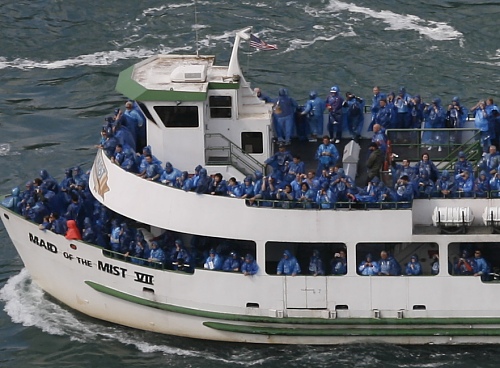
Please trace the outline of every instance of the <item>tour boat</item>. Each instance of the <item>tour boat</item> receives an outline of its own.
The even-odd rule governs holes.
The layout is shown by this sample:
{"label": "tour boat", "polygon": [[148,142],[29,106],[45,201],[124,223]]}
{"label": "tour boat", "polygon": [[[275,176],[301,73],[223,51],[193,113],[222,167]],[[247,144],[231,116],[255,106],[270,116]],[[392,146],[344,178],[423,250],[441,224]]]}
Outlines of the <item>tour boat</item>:
{"label": "tour boat", "polygon": [[[146,180],[115,165],[99,148],[90,173],[89,184],[92,194],[102,205],[134,222],[144,233],[148,241],[168,231],[179,237],[188,248],[201,239],[212,246],[254,256],[259,269],[255,275],[211,270],[199,266],[188,272],[133,262],[106,249],[47,231],[8,208],[0,206],[1,218],[33,281],[48,294],[74,310],[98,319],[143,330],[177,336],[218,341],[272,344],[343,344],[347,343],[442,344],[500,343],[500,285],[492,274],[488,280],[473,276],[457,276],[451,269],[463,249],[480,249],[493,267],[500,266],[500,248],[496,228],[500,221],[500,198],[436,198],[416,199],[407,205],[385,204],[366,206],[343,204],[330,209],[271,205],[253,205],[242,199],[186,191]],[[256,171],[266,171],[265,161],[275,150],[272,131],[272,106],[257,97],[243,75],[238,59],[239,42],[250,39],[248,28],[237,32],[229,66],[215,66],[215,56],[158,55],[131,66],[120,74],[116,89],[126,97],[138,102],[147,124],[147,142],[158,159],[190,173],[199,163],[212,175],[221,172],[226,180],[233,176],[240,180]],[[358,273],[359,264],[369,252],[376,259],[385,250],[403,267],[402,276],[363,276]],[[277,265],[286,250],[290,251],[302,264],[302,273],[295,275],[277,274]],[[354,141],[345,146],[343,156],[345,172],[355,171],[361,147]],[[330,275],[330,260],[342,250],[347,254],[347,272],[342,275]],[[314,249],[320,252],[327,275],[311,275],[307,267]],[[423,275],[407,277],[404,268],[414,254],[421,262]],[[441,265],[436,275],[430,272],[438,254]],[[306,143],[307,149],[314,152],[319,143]],[[360,146],[371,139],[365,132]]]}

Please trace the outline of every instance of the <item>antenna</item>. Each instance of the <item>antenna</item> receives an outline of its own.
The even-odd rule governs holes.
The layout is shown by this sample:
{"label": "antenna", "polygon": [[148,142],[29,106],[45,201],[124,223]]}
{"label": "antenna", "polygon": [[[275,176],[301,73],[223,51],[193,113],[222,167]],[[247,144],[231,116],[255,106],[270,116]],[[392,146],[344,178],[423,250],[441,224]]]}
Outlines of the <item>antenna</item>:
{"label": "antenna", "polygon": [[195,31],[196,39],[195,43],[196,49],[196,55],[198,58],[199,54],[199,45],[198,28],[197,11],[197,2],[198,1],[194,0],[194,6],[195,24]]}

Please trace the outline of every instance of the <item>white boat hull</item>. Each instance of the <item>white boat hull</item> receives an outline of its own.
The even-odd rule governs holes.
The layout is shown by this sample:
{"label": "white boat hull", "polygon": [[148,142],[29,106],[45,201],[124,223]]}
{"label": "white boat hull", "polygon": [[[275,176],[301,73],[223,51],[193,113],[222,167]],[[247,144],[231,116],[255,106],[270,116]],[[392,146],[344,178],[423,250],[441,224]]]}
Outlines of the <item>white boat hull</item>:
{"label": "white boat hull", "polygon": [[[134,328],[160,333],[201,339],[238,342],[282,344],[338,344],[358,342],[381,342],[405,344],[437,343],[441,344],[474,343],[500,343],[500,316],[497,312],[485,317],[495,317],[485,324],[474,326],[479,334],[470,334],[470,328],[460,331],[464,326],[458,322],[450,323],[437,317],[432,324],[429,318],[421,319],[421,324],[415,319],[400,319],[398,324],[391,317],[383,324],[372,318],[343,318],[341,310],[336,314],[329,310],[302,312],[304,318],[287,318],[283,311],[283,296],[277,283],[283,283],[286,278],[265,276],[245,277],[241,275],[199,270],[193,275],[149,268],[105,257],[101,249],[78,241],[68,241],[64,237],[38,229],[36,225],[1,207],[1,216],[12,240],[33,279],[43,290],[69,307],[92,317]],[[271,299],[276,309],[268,309],[263,315],[260,309],[230,307],[235,300],[241,300],[241,295],[247,294],[256,300],[256,289],[269,296],[261,299]],[[225,300],[207,299],[205,303],[192,294],[207,288],[213,288],[215,296],[226,295]],[[288,316],[300,317],[301,312],[289,310]],[[275,293],[268,291],[267,283],[276,289]],[[341,278],[353,288],[357,284]],[[356,277],[365,283],[372,278]],[[371,310],[366,310],[367,317],[371,316]],[[227,304],[225,309],[216,303]],[[464,321],[474,321],[468,316]],[[243,293],[237,290],[247,288]],[[234,290],[234,297],[228,295]],[[221,294],[217,289],[225,289]],[[422,276],[421,281],[427,284]]]}

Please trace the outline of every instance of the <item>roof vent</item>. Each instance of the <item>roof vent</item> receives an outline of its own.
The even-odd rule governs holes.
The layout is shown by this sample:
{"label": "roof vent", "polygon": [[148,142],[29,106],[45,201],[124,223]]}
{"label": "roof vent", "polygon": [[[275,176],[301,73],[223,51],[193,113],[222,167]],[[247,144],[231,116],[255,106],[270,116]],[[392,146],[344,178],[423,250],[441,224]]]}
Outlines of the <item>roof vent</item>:
{"label": "roof vent", "polygon": [[207,73],[207,65],[184,65],[178,67],[173,70],[171,74],[171,78],[172,82],[183,83],[203,83],[206,81]]}

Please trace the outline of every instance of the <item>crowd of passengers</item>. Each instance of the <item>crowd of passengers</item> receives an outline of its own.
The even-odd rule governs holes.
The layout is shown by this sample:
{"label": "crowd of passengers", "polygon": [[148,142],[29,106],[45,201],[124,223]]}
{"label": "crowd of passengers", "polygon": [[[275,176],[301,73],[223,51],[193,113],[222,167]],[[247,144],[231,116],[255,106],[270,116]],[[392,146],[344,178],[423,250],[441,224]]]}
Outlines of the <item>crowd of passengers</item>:
{"label": "crowd of passengers", "polygon": [[[498,145],[500,142],[500,113],[492,98],[481,100],[469,109],[461,104],[458,96],[453,97],[447,106],[443,106],[440,98],[433,98],[430,103],[425,103],[419,94],[411,95],[403,86],[398,89],[398,93],[383,93],[378,86],[374,86],[371,104],[371,123],[368,128],[370,132],[377,123],[384,129],[434,129],[463,128],[469,112],[474,113],[474,127],[480,130],[482,147],[485,152],[490,144]],[[277,98],[272,98],[262,92],[259,87],[254,90],[257,97],[266,102],[274,104],[273,113],[273,123],[278,142],[290,145],[292,133],[295,127],[299,139],[314,142],[323,135],[323,116],[326,111],[329,116],[327,128],[330,139],[336,144],[340,142],[344,129],[348,130],[352,139],[360,139],[364,121],[365,100],[351,92],[346,92],[344,99],[337,84],[330,88],[330,93],[324,98],[319,97],[317,91],[310,91],[308,102],[301,108],[294,99],[289,96],[287,89],[281,87]],[[426,131],[422,137],[422,142],[430,150],[436,145],[441,152],[441,146],[448,142],[448,135],[441,131]],[[460,143],[460,132],[449,134],[449,141]],[[403,141],[414,140],[415,136],[400,135]],[[301,124],[302,117],[306,118],[307,124]]]}
{"label": "crowd of passengers", "polygon": [[[413,198],[420,198],[432,196],[453,197],[486,197],[491,190],[497,191],[500,187],[500,180],[496,174],[500,161],[495,146],[491,145],[476,169],[468,162],[464,152],[460,153],[453,174],[446,170],[439,172],[427,153],[423,153],[421,161],[412,166],[408,160],[403,160],[400,164],[393,162],[392,171],[394,182],[388,187],[381,181],[379,175],[371,175],[366,187],[357,187],[353,178],[346,174],[343,169],[338,167],[339,153],[329,136],[324,136],[322,144],[317,148],[316,157],[318,164],[316,171],[312,170],[307,171],[299,155],[292,155],[286,148],[284,142],[280,144],[277,152],[265,162],[272,168],[272,174],[266,177],[259,170],[243,179],[242,183],[233,177],[225,180],[220,172],[210,176],[200,164],[194,169],[194,175],[176,168],[168,161],[163,168],[161,162],[153,154],[150,146],[142,147],[142,153],[135,153],[143,141],[141,133],[145,120],[135,102],[127,101],[124,114],[117,108],[114,115],[106,119],[107,124],[103,126],[100,146],[112,161],[124,169],[148,180],[198,193],[233,197],[246,199],[252,205],[295,207],[335,208],[335,203],[356,202],[411,202]],[[373,123],[369,127],[375,132],[372,141],[384,156],[387,142],[384,132],[384,127],[393,127],[382,122],[376,116],[386,108],[382,105],[377,109],[372,105]],[[408,104],[408,116],[412,116],[412,98],[403,97],[408,95],[402,87],[399,95],[392,100]],[[448,112],[457,113],[464,110],[456,97],[448,108]],[[489,116],[496,116],[497,109],[490,98],[483,108],[488,110]],[[376,87],[374,91],[374,103],[382,101],[383,105],[386,98]],[[336,96],[338,88],[332,88],[330,96]],[[260,98],[271,101],[258,90]],[[483,105],[479,104],[473,109],[481,111]],[[404,119],[400,115],[396,120],[401,124]]]}
{"label": "crowd of passengers", "polygon": [[[380,258],[378,261],[373,258],[372,254],[368,253],[363,261],[361,261],[358,267],[358,274],[366,276],[372,276],[376,275],[387,276],[397,276],[401,275],[414,276],[423,275],[422,266],[417,255],[412,255],[410,261],[406,264],[403,270],[401,266],[386,250],[380,252]],[[474,276],[481,277],[482,281],[487,281],[491,279],[490,266],[483,256],[481,250],[477,249],[468,250],[464,249],[461,253],[458,259],[454,263],[448,262],[448,273],[461,276]],[[439,256],[437,253],[432,256],[431,267],[431,275],[438,275],[440,266]]]}
{"label": "crowd of passengers", "polygon": [[[218,270],[253,275],[257,273],[259,268],[252,254],[247,253],[244,257],[231,247],[230,241],[216,239],[212,242],[209,237],[193,236],[188,247],[184,246],[181,237],[174,232],[166,231],[157,237],[146,240],[143,231],[136,228],[131,221],[109,210],[94,198],[88,188],[88,175],[77,166],[67,170],[64,179],[59,183],[45,170],[40,170],[40,177],[27,182],[24,192],[15,187],[10,195],[1,204],[15,211],[27,219],[39,224],[40,229],[62,235],[71,240],[81,240],[94,244],[111,251],[115,257],[137,264],[190,272],[196,267],[202,267],[209,270]],[[357,268],[360,275],[421,275],[423,271],[417,256],[412,256],[404,271],[396,260],[387,251],[382,251],[377,262],[369,253]],[[490,266],[482,256],[480,249],[465,248],[453,267],[454,274],[480,276],[485,280],[489,277]],[[315,276],[328,274],[343,275],[347,273],[347,262],[345,250],[340,250],[330,262],[330,270],[326,271],[319,250],[313,250],[308,267],[308,274]],[[293,276],[301,274],[300,264],[290,251],[286,250],[277,266],[276,274]],[[431,274],[439,273],[439,257],[435,253],[431,267]]]}
{"label": "crowd of passengers", "polygon": [[439,171],[436,166],[432,161],[428,153],[423,153],[420,161],[413,165],[407,160],[402,160],[401,163],[392,162],[392,177],[400,180],[404,177],[410,182],[413,188],[415,198],[425,198],[434,197],[451,198],[474,197],[498,197],[500,189],[500,155],[497,151],[496,146],[490,145],[488,153],[484,154],[480,161],[475,165],[468,161],[467,156],[464,152],[459,152],[457,159],[452,170],[445,170]]}
{"label": "crowd of passengers", "polygon": [[258,266],[252,254],[241,256],[234,250],[229,250],[229,245],[222,243],[217,248],[216,261],[212,259],[216,252],[212,249],[208,252],[206,238],[194,237],[188,249],[176,233],[168,231],[156,238],[146,240],[143,231],[135,228],[133,222],[108,209],[95,199],[88,188],[88,173],[83,173],[81,167],[77,166],[66,170],[64,179],[58,183],[44,168],[40,172],[40,176],[26,183],[24,192],[17,187],[12,190],[12,195],[2,201],[2,205],[11,209],[25,218],[38,224],[41,230],[50,231],[63,236],[70,240],[80,240],[97,245],[112,252],[114,256],[137,264],[190,272],[197,266],[213,269],[219,269],[230,272],[240,272],[247,276],[257,274]]}

